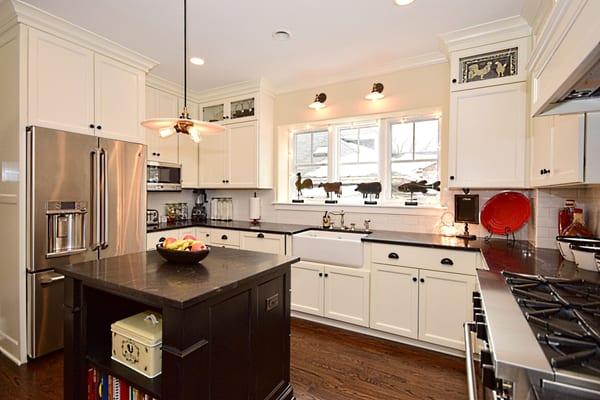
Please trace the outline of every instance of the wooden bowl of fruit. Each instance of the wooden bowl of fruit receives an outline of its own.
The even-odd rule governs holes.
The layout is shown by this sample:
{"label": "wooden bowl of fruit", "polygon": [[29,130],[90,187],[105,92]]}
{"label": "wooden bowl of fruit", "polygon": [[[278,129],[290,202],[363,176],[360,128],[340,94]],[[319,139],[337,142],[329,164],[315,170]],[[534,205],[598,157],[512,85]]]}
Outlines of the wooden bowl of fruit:
{"label": "wooden bowl of fruit", "polygon": [[169,262],[179,264],[196,264],[198,263],[208,256],[210,250],[207,245],[192,235],[187,235],[182,239],[178,239],[170,237],[160,241],[156,246],[156,250],[163,258]]}

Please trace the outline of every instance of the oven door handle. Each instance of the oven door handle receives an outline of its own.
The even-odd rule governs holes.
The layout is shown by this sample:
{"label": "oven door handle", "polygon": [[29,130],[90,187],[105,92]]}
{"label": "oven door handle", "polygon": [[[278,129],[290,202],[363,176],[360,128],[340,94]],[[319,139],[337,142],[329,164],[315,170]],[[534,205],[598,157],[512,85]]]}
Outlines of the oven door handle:
{"label": "oven door handle", "polygon": [[465,355],[468,389],[468,400],[477,400],[477,389],[472,345],[471,336],[471,332],[475,331],[476,323],[474,322],[465,322],[463,326],[464,328]]}

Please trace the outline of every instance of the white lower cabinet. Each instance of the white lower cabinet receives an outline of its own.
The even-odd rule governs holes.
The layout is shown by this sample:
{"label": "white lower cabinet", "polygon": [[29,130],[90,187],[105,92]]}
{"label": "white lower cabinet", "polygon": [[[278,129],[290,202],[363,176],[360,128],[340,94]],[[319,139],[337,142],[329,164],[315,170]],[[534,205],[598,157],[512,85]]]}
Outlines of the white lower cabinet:
{"label": "white lower cabinet", "polygon": [[328,265],[304,261],[292,265],[291,287],[292,291],[291,306],[292,310],[364,326],[369,326],[369,271],[361,269]]}
{"label": "white lower cabinet", "polygon": [[210,230],[205,228],[195,228],[195,236],[200,240],[205,243],[210,243],[210,236],[211,238]]}
{"label": "white lower cabinet", "polygon": [[358,325],[369,326],[369,271],[347,267],[343,267],[324,265],[324,316],[330,318]]}
{"label": "white lower cabinet", "polygon": [[146,249],[149,250],[154,250],[161,237],[166,237],[173,233],[170,231],[160,231],[158,232],[151,232],[147,233],[146,242]]}
{"label": "white lower cabinet", "polygon": [[415,339],[418,337],[419,283],[418,285],[419,270],[415,268],[400,267],[373,263],[371,270],[371,300],[370,327],[382,331]]}
{"label": "white lower cabinet", "polygon": [[240,235],[240,249],[275,254],[285,255],[285,236],[280,234],[271,234],[259,232],[242,232]]}
{"label": "white lower cabinet", "polygon": [[473,276],[424,270],[419,270],[419,339],[428,342],[448,347],[464,350],[463,323],[472,320],[472,294],[476,287],[476,278]]}
{"label": "white lower cabinet", "polygon": [[292,265],[291,270],[291,307],[293,310],[323,317],[324,291],[323,277],[324,273],[324,265],[316,263],[304,261],[300,261]]}

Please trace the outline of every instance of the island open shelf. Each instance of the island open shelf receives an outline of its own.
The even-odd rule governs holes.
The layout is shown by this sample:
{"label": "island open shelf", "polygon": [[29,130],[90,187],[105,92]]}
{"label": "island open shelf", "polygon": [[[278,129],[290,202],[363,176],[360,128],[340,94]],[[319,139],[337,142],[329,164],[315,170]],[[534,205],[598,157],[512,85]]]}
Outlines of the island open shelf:
{"label": "island open shelf", "polygon": [[[286,400],[293,399],[293,391],[289,381],[290,333],[290,267],[296,258],[230,249],[214,248],[202,265],[190,266],[166,264],[155,251],[103,259],[61,268],[65,277],[65,399],[76,400],[87,398],[87,368],[91,367],[125,381],[131,386],[157,399],[181,400],[194,399],[240,399],[244,398]],[[116,321],[149,309],[161,313],[163,318],[162,374],[152,380],[112,360],[110,325]]]}

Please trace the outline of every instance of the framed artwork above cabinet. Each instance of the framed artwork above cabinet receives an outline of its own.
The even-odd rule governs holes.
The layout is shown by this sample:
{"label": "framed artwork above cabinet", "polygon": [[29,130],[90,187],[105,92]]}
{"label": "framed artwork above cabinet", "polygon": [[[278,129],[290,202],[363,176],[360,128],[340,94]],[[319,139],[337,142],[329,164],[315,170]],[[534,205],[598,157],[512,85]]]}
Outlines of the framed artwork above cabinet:
{"label": "framed artwork above cabinet", "polygon": [[526,81],[527,77],[526,65],[528,60],[530,48],[530,37],[526,37],[458,51],[450,53],[450,85],[451,91],[468,90],[482,87]]}

